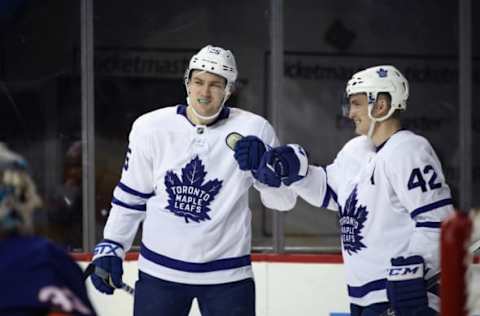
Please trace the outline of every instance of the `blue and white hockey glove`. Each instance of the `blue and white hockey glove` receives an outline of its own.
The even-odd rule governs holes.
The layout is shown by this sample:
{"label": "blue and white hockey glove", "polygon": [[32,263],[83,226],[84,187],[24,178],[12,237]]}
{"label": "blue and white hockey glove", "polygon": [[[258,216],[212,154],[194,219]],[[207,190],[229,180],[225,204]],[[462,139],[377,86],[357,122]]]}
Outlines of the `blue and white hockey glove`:
{"label": "blue and white hockey glove", "polygon": [[247,136],[237,141],[234,150],[234,157],[238,163],[241,170],[245,170],[246,171],[250,170],[255,171],[257,170],[262,157],[266,150],[266,146],[261,139],[255,136]]}
{"label": "blue and white hockey glove", "polygon": [[94,255],[92,263],[95,267],[100,269],[91,274],[91,278],[92,282],[96,289],[101,292],[107,294],[112,294],[116,288],[122,288],[123,282],[122,283],[123,269],[124,250],[122,245],[114,241],[105,239],[94,247]]}
{"label": "blue and white hockey glove", "polygon": [[[274,148],[264,154],[257,173],[263,172],[268,173],[265,169],[269,169],[274,172],[274,174],[278,176],[283,183],[288,186],[295,182],[300,180],[306,176],[308,168],[308,158],[306,152],[301,146],[294,144],[287,145]],[[262,182],[261,179],[258,180]]]}
{"label": "blue and white hockey glove", "polygon": [[391,266],[388,271],[387,282],[387,295],[391,306],[394,311],[396,316],[407,316],[434,315],[433,311],[428,306],[426,283],[424,279],[425,265],[423,257],[418,256],[403,257],[391,258]]}
{"label": "blue and white hockey glove", "polygon": [[268,163],[272,158],[271,150],[264,154],[257,170],[253,172],[254,178],[260,182],[268,186],[273,187],[281,187],[281,178],[280,174],[276,173],[274,168]]}

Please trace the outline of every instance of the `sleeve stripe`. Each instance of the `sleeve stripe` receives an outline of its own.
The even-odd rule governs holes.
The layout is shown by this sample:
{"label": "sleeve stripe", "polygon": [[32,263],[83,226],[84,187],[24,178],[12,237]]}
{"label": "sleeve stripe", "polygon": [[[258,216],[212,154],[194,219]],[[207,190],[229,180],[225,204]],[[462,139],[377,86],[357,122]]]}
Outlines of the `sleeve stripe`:
{"label": "sleeve stripe", "polygon": [[146,204],[128,204],[121,201],[113,197],[111,203],[116,205],[124,207],[130,209],[141,211],[146,211]]}
{"label": "sleeve stripe", "polygon": [[338,198],[336,193],[327,183],[327,189],[329,190],[332,197],[337,204],[338,206]]}
{"label": "sleeve stripe", "polygon": [[331,198],[333,198],[333,199],[338,206],[337,194],[328,184],[328,177],[327,170],[323,165],[322,168],[324,170],[326,178],[326,190],[323,202],[321,207],[324,208],[326,208],[329,204]]}
{"label": "sleeve stripe", "polygon": [[122,248],[120,249],[124,249],[123,245],[118,242],[115,241],[110,239],[105,239],[100,243],[111,243],[120,247]]}
{"label": "sleeve stripe", "polygon": [[155,193],[143,193],[135,190],[129,187],[121,182],[119,182],[117,186],[122,190],[130,194],[143,198],[147,199],[155,195],[153,194]]}
{"label": "sleeve stripe", "polygon": [[327,186],[324,199],[321,207],[324,208],[325,208],[329,205],[330,199],[332,199],[332,197],[336,204],[338,204],[337,200],[337,196],[336,194],[331,187],[327,184]]}
{"label": "sleeve stripe", "polygon": [[327,187],[325,191],[325,195],[321,206],[322,208],[326,208],[326,207],[328,204],[331,198],[331,197],[328,185],[327,186]]}
{"label": "sleeve stripe", "polygon": [[416,222],[416,227],[420,227],[435,228],[440,228],[441,226],[441,222],[418,222],[417,224]]}
{"label": "sleeve stripe", "polygon": [[420,214],[439,208],[444,206],[453,204],[453,202],[451,198],[447,198],[447,199],[440,200],[436,202],[420,207],[411,212],[411,218],[413,219]]}

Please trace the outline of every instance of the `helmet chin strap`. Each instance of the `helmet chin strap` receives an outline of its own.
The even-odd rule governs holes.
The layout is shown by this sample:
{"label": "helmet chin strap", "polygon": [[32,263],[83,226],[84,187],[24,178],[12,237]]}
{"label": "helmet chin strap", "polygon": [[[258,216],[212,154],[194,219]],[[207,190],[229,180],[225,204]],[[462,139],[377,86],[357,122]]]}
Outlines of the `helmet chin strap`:
{"label": "helmet chin strap", "polygon": [[371,121],[369,126],[368,135],[367,133],[368,138],[372,139],[374,130],[375,128],[375,124],[378,122],[382,122],[389,118],[394,112],[395,110],[392,106],[390,109],[388,113],[382,117],[376,118],[377,117],[373,117],[372,112],[374,105],[374,103],[372,103],[368,105],[368,117],[369,117]]}
{"label": "helmet chin strap", "polygon": [[217,112],[212,115],[208,116],[206,116],[199,114],[191,104],[190,96],[187,96],[186,101],[187,99],[187,104],[191,109],[193,114],[199,119],[203,121],[212,121],[218,117],[223,109],[225,103],[228,98],[229,95],[226,93],[224,98],[222,101],[221,105],[218,110]]}
{"label": "helmet chin strap", "polygon": [[195,109],[190,103],[190,97],[187,97],[187,103],[188,105],[191,109],[193,114],[199,119],[203,121],[208,121],[213,120],[219,116],[223,108],[223,103],[220,107],[217,112],[212,115],[208,116],[205,116],[198,113]]}
{"label": "helmet chin strap", "polygon": [[369,103],[368,108],[368,116],[370,120],[369,128],[368,131],[367,136],[368,138],[373,140],[373,134],[375,127],[376,122],[378,121],[377,119],[373,117],[372,112],[374,105],[374,103]]}
{"label": "helmet chin strap", "polygon": [[373,140],[372,135],[373,137],[373,132],[375,128],[375,124],[376,122],[375,120],[371,120],[370,123],[367,136],[368,138]]}

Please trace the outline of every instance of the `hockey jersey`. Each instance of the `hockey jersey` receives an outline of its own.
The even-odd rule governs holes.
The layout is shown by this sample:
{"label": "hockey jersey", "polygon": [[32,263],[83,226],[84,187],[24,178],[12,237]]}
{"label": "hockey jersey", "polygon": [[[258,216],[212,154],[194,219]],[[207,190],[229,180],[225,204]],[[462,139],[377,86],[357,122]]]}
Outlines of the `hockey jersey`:
{"label": "hockey jersey", "polygon": [[[394,134],[383,144],[376,149],[366,136],[360,136],[349,141],[339,153],[333,163],[325,168],[309,166],[309,176],[293,185],[294,190],[312,204],[338,211],[339,223],[349,296],[352,303],[365,306],[375,303],[388,301],[386,294],[386,277],[391,258],[401,256],[420,255],[425,259],[427,270],[426,279],[439,271],[439,242],[441,221],[453,211],[450,189],[445,180],[440,162],[430,144],[426,139],[407,130],[401,130]],[[429,304],[436,309],[439,297],[429,294]]]}
{"label": "hockey jersey", "polygon": [[57,315],[94,316],[95,312],[89,300],[81,269],[64,251],[44,238],[32,236],[14,236],[0,240],[0,278],[3,288],[0,297],[0,315],[11,316],[50,315],[50,313]]}
{"label": "hockey jersey", "polygon": [[248,190],[253,185],[259,190],[263,203],[270,208],[280,210],[289,210],[295,205],[296,195],[286,188],[270,188],[256,182],[250,172],[240,170],[234,158],[234,151],[226,144],[230,134],[256,135],[271,147],[279,144],[270,124],[260,116],[238,109],[225,107],[215,122],[207,126],[194,125],[187,118],[185,104],[157,110],[143,115],[134,122],[130,135],[128,152],[120,181],[114,191],[111,211],[104,230],[104,238],[121,243],[126,251],[130,248],[139,225],[143,220],[143,227],[139,260],[139,269],[147,274],[169,281],[191,284],[214,284],[237,281],[252,276],[250,259],[251,239],[251,214],[248,203]]}

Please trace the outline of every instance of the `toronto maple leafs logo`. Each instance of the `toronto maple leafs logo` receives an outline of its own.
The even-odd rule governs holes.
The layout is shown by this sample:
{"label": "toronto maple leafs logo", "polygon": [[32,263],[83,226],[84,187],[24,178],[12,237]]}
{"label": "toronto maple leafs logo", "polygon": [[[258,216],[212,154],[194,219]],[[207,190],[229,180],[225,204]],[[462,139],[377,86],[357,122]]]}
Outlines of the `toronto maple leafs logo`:
{"label": "toronto maple leafs logo", "polygon": [[184,218],[187,224],[191,220],[197,222],[211,219],[207,213],[211,211],[208,205],[212,202],[222,186],[222,181],[215,179],[203,183],[206,175],[207,174],[201,160],[196,156],[182,169],[181,180],[173,170],[167,171],[164,181],[169,198],[167,209],[176,215]]}
{"label": "toronto maple leafs logo", "polygon": [[365,222],[367,218],[368,212],[365,206],[357,205],[358,201],[357,194],[357,188],[356,186],[348,198],[343,209],[340,210],[340,217],[339,222],[341,230],[342,243],[345,251],[350,255],[357,252],[366,247],[362,242],[363,238],[361,234]]}
{"label": "toronto maple leafs logo", "polygon": [[385,69],[381,68],[377,71],[377,75],[378,74],[380,78],[383,78],[387,77],[388,73],[389,72]]}

